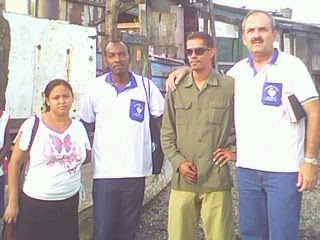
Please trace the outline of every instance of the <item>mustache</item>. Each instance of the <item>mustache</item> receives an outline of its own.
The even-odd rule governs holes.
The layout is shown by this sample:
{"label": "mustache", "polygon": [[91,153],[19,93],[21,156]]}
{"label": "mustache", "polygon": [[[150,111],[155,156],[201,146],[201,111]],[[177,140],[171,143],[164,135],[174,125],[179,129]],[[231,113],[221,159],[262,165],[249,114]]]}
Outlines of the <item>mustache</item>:
{"label": "mustache", "polygon": [[259,43],[263,42],[263,39],[260,37],[254,37],[251,39],[251,43]]}

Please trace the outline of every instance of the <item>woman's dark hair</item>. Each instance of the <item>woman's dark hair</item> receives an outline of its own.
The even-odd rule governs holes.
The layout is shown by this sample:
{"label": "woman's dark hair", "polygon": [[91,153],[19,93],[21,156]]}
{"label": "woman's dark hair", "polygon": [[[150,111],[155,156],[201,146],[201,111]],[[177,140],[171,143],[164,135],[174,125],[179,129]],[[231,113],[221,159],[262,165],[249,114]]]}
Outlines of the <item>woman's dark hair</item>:
{"label": "woman's dark hair", "polygon": [[[47,97],[48,98],[51,92],[56,86],[63,85],[69,89],[73,97],[74,97],[73,91],[71,85],[66,81],[62,79],[53,79],[55,80],[51,80],[47,85],[44,91],[44,95],[46,99]],[[45,98],[43,106],[44,106],[44,112],[48,112],[50,111],[50,107],[47,103]]]}

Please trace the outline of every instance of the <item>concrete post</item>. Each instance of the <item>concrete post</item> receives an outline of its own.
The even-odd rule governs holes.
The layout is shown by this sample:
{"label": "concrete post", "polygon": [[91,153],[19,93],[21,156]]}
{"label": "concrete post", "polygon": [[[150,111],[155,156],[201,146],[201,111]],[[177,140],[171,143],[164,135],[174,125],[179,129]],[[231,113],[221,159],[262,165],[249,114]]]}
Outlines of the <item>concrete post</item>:
{"label": "concrete post", "polygon": [[0,107],[1,109],[5,109],[6,100],[5,99],[5,95],[8,82],[9,67],[9,58],[11,41],[10,32],[10,26],[8,22],[5,18],[3,14],[4,5],[4,1],[0,0]]}

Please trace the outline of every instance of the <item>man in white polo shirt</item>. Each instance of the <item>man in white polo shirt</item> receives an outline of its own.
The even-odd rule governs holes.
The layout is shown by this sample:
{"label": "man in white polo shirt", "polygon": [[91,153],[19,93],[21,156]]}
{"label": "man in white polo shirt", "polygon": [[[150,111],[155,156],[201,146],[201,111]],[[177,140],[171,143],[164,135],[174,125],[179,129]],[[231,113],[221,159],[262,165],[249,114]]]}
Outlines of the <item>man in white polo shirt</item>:
{"label": "man in white polo shirt", "polygon": [[[235,78],[235,115],[237,142],[237,155],[238,177],[240,220],[240,228],[243,239],[286,239],[295,240],[300,239],[299,225],[302,191],[314,188],[317,178],[317,160],[319,148],[320,120],[318,93],[307,69],[300,59],[273,48],[273,43],[277,35],[274,20],[268,13],[260,11],[253,11],[248,13],[243,22],[243,40],[250,52],[250,56],[236,64],[227,74]],[[286,102],[287,96],[294,94],[303,107],[308,117],[295,122],[291,120],[286,112],[290,107]],[[305,122],[307,122],[307,128],[305,133]]]}
{"label": "man in white polo shirt", "polygon": [[[315,186],[317,179],[317,159],[319,150],[320,132],[320,106],[317,92],[307,69],[300,59],[273,48],[273,43],[277,35],[274,19],[266,12],[256,10],[248,13],[243,22],[243,41],[248,47],[250,54],[249,58],[242,60],[229,70],[228,74],[235,79],[235,122],[237,141],[237,154],[240,225],[241,236],[245,240],[269,239],[273,240],[284,239],[296,240],[300,239],[299,226],[302,192]],[[292,107],[287,102],[288,96],[294,96],[302,106],[307,117],[297,121],[292,119],[288,113]],[[168,80],[168,85],[174,89],[174,77],[177,83],[189,69],[185,69],[172,74]],[[228,159],[227,153],[221,157]]]}
{"label": "man in white polo shirt", "polygon": [[[95,124],[92,161],[94,169],[93,193],[93,204],[94,228],[92,240],[119,240],[134,240],[145,190],[145,176],[152,174],[151,141],[149,123],[150,114],[157,117],[163,115],[164,100],[158,88],[151,81],[129,71],[129,48],[121,41],[115,40],[107,44],[105,50],[105,63],[111,68],[109,72],[97,78],[88,88],[83,98],[81,118],[89,130]],[[147,90],[144,88],[143,80]]]}

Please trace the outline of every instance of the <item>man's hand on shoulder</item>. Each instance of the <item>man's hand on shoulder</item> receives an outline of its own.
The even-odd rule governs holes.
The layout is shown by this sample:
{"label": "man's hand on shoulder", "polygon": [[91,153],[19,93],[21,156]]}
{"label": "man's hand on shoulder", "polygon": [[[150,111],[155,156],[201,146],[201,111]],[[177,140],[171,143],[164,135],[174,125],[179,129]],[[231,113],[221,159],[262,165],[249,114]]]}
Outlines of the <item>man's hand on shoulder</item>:
{"label": "man's hand on shoulder", "polygon": [[197,169],[195,165],[194,164],[187,160],[185,160],[179,167],[179,171],[183,176],[186,181],[192,184],[196,183],[197,181]]}
{"label": "man's hand on shoulder", "polygon": [[170,90],[173,91],[176,89],[176,85],[178,85],[185,76],[191,72],[191,68],[187,66],[179,68],[174,71],[170,73],[166,81],[166,91]]}
{"label": "man's hand on shoulder", "polygon": [[304,161],[301,166],[299,172],[297,186],[299,188],[299,192],[303,192],[304,191],[309,190],[315,187],[317,181],[318,173],[318,166]]}

